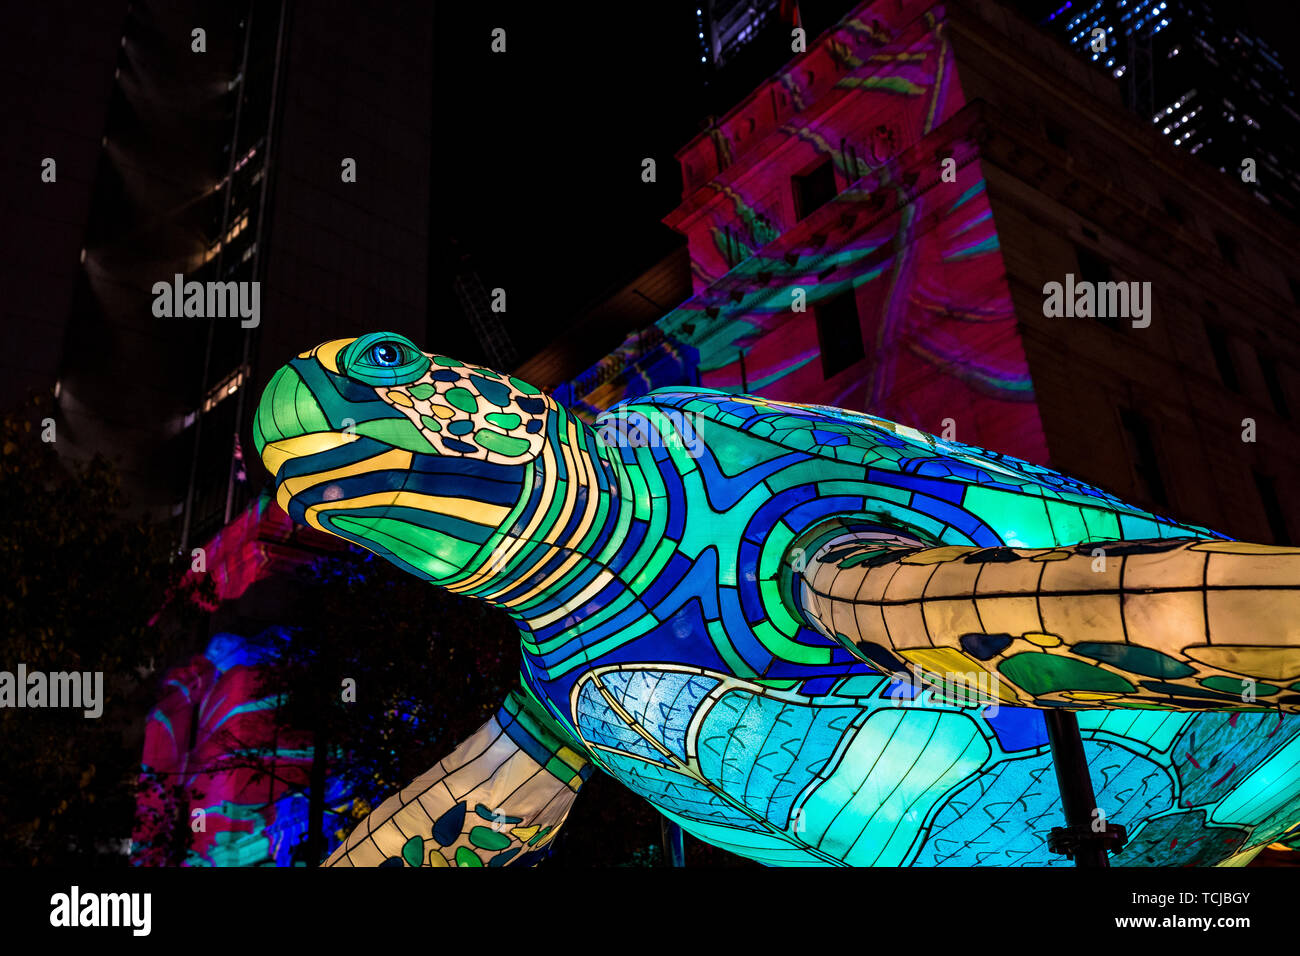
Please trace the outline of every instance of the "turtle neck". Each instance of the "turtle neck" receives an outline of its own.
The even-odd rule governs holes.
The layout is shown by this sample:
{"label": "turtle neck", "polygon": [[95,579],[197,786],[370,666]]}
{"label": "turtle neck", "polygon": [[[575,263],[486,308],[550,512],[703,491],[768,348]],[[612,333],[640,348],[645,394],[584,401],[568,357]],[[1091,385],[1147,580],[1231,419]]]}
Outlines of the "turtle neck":
{"label": "turtle neck", "polygon": [[526,474],[520,502],[503,523],[504,536],[498,539],[486,562],[444,586],[506,610],[525,630],[534,631],[571,616],[579,607],[588,612],[621,588],[609,589],[614,576],[603,561],[617,550],[621,535],[631,518],[633,485],[618,448],[602,444],[593,428],[558,406],[548,422],[548,440]]}

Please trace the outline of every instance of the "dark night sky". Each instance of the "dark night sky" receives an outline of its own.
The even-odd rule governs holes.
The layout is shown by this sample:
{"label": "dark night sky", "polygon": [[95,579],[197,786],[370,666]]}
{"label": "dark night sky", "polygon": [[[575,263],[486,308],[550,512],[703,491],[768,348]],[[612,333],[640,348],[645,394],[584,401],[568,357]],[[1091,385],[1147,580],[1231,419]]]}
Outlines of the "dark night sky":
{"label": "dark night sky", "polygon": [[[438,4],[435,36],[435,69],[440,113],[435,124],[433,239],[458,235],[474,254],[484,286],[507,289],[506,323],[523,359],[544,345],[583,307],[630,279],[680,240],[658,221],[680,200],[680,179],[673,153],[695,135],[709,109],[698,54],[693,0],[655,0],[633,16],[630,5],[584,2],[562,4]],[[1235,0],[1210,4],[1225,21],[1239,20],[1276,46],[1294,79],[1300,54],[1294,5],[1280,0]],[[483,358],[471,334],[459,327],[460,314],[448,285],[435,276],[435,307],[450,320],[432,331],[439,348],[471,359]],[[658,183],[645,185],[640,178],[641,160],[649,155],[658,161]],[[491,53],[490,32],[499,25],[507,30],[507,54]]]}
{"label": "dark night sky", "polygon": [[[435,123],[435,175],[432,236],[459,235],[474,253],[485,286],[507,288],[507,322],[524,357],[553,336],[558,318],[572,315],[611,285],[627,280],[679,241],[659,220],[680,200],[680,179],[673,153],[699,130],[701,77],[693,27],[695,4],[661,0],[631,23],[617,13],[620,3],[528,4],[500,12],[485,4],[439,5],[435,30],[435,66],[440,114]],[[507,30],[507,54],[490,52],[490,31],[498,25]],[[641,160],[656,158],[658,182],[641,182]]]}

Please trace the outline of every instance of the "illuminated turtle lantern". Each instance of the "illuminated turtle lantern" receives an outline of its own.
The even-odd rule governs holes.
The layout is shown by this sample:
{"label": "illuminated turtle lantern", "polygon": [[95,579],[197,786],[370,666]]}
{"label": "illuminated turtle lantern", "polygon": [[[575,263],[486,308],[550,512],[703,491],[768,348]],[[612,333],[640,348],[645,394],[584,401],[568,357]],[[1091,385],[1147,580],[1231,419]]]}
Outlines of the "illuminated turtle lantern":
{"label": "illuminated turtle lantern", "polygon": [[421,351],[399,334],[378,333],[326,343],[288,363],[268,384],[255,421],[257,448],[276,481],[279,503],[295,520],[361,545],[424,580],[504,609],[521,628],[521,686],[475,736],[372,814],[330,858],[330,865],[496,865],[535,862],[546,850],[593,765],[615,777],[698,838],[768,864],[1062,865],[1043,838],[1062,819],[1042,708],[1078,709],[1099,810],[1131,834],[1117,864],[1212,864],[1251,853],[1300,821],[1300,630],[1300,550],[1240,543],[1156,516],[1055,471],[857,413],[700,389],[667,388],[616,406],[590,427],[535,388],[503,374]]}

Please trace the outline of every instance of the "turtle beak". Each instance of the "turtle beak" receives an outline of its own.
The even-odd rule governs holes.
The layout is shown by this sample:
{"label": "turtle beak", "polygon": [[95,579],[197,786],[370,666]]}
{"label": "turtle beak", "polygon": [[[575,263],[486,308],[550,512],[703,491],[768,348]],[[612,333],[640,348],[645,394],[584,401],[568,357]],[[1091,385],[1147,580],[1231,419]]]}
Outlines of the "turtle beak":
{"label": "turtle beak", "polygon": [[284,464],[291,459],[309,456],[334,449],[355,441],[359,436],[355,434],[328,432],[317,432],[268,443],[262,450],[261,457],[266,468],[280,481],[279,473]]}
{"label": "turtle beak", "polygon": [[264,391],[255,414],[253,428],[255,444],[264,465],[279,482],[284,464],[289,460],[330,450],[356,440],[359,435],[334,431],[318,401],[296,370],[290,366],[284,366],[274,375]]}

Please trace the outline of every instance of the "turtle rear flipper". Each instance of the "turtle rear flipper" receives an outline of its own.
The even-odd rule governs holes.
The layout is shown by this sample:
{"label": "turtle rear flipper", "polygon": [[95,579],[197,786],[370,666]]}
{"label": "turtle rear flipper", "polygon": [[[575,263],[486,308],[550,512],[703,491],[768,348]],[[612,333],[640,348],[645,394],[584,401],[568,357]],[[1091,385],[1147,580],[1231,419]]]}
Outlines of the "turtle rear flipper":
{"label": "turtle rear flipper", "polygon": [[592,765],[524,690],[515,689],[494,716],[458,748],[366,817],[326,861],[325,866],[472,866],[532,865],[546,856],[584,781],[590,776]]}
{"label": "turtle rear flipper", "polygon": [[787,561],[792,598],[809,624],[888,674],[899,673],[915,687],[924,682],[952,703],[993,703],[1037,707],[1154,707],[1178,710],[1265,709],[1300,712],[1295,682],[1300,676],[1300,549],[1203,538],[1114,541],[1046,548],[911,545],[850,534],[832,534]]}

